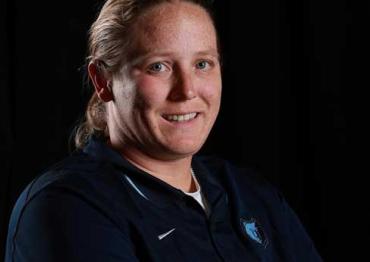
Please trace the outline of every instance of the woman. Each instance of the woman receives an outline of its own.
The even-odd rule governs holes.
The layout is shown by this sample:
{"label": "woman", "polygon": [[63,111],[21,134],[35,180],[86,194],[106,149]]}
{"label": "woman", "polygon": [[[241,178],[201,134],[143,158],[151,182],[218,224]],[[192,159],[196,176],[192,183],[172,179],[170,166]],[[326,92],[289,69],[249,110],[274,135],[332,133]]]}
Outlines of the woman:
{"label": "woman", "polygon": [[235,261],[321,261],[311,241],[294,213],[276,190],[250,171],[239,169],[220,159],[194,157],[205,141],[216,119],[220,107],[221,89],[221,76],[217,38],[214,24],[206,5],[200,1],[152,0],[107,0],[90,31],[90,52],[88,67],[89,76],[95,88],[95,92],[88,105],[85,122],[79,127],[75,139],[78,150],[69,157],[32,182],[21,195],[13,211],[8,234],[6,261]]}

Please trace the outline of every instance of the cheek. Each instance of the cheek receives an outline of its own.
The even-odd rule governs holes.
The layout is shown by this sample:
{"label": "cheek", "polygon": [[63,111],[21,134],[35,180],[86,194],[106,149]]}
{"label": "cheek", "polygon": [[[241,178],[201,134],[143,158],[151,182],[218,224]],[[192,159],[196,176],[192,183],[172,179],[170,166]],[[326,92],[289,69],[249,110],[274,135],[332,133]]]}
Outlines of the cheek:
{"label": "cheek", "polygon": [[158,79],[148,76],[143,77],[139,78],[141,79],[137,79],[137,95],[139,99],[140,99],[147,109],[152,109],[161,106],[166,99],[167,95],[167,92],[166,83],[164,83]]}
{"label": "cheek", "polygon": [[221,94],[222,86],[220,77],[215,79],[209,80],[203,85],[202,92],[202,94],[201,94],[208,103],[216,109],[217,108],[220,106]]}

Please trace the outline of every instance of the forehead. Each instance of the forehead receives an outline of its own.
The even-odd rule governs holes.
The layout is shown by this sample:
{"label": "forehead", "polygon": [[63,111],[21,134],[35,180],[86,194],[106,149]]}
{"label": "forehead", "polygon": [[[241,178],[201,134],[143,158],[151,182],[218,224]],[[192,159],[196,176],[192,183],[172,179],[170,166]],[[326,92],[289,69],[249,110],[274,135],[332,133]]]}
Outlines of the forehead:
{"label": "forehead", "polygon": [[133,28],[134,44],[136,51],[145,52],[155,51],[158,49],[180,49],[185,47],[203,49],[217,49],[217,39],[215,29],[212,20],[206,10],[195,4],[187,2],[168,3],[168,2],[153,7],[148,10],[138,19]]}

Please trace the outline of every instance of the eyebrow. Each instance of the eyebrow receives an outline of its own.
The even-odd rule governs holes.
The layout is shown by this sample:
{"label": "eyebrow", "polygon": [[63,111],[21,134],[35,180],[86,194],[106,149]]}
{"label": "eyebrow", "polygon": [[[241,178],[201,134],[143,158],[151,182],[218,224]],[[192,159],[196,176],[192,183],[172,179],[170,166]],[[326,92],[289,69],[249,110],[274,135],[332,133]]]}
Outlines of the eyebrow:
{"label": "eyebrow", "polygon": [[220,55],[218,51],[215,49],[208,49],[210,50],[200,51],[195,54],[198,55],[203,55],[205,56],[210,55],[215,57],[219,59]]}
{"label": "eyebrow", "polygon": [[[151,51],[141,53],[139,52],[131,57],[131,63],[133,64],[137,64],[141,62],[150,57],[165,57],[170,56],[174,54],[174,52],[168,51],[155,51],[153,52]],[[216,48],[215,49],[211,48],[211,49],[204,50],[196,52],[194,55],[195,56],[212,56],[216,58],[216,59],[220,59],[220,55]]]}

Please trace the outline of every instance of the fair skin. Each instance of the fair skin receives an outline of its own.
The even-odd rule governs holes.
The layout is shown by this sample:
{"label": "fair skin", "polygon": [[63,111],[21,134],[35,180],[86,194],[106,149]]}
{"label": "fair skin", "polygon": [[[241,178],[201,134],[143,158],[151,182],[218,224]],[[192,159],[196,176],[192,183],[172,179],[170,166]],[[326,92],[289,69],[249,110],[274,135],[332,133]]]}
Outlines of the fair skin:
{"label": "fair skin", "polygon": [[107,120],[111,146],[118,151],[128,160],[141,169],[173,186],[186,192],[193,192],[195,188],[190,171],[192,157],[201,147],[207,138],[219,111],[221,94],[221,74],[218,53],[216,33],[211,19],[205,10],[195,4],[177,1],[158,5],[147,10],[136,22],[132,29],[134,38],[128,52],[130,55],[121,70],[110,78],[99,73],[93,62],[89,66],[89,73],[99,97],[106,102]]}

